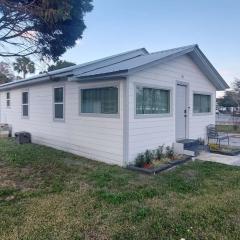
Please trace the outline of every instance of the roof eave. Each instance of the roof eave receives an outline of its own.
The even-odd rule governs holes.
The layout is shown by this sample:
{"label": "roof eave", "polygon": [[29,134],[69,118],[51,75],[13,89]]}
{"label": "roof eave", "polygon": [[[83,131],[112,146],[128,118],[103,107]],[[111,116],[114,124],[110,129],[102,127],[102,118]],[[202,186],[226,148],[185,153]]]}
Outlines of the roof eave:
{"label": "roof eave", "polygon": [[190,56],[193,60],[206,75],[208,78],[216,88],[218,90],[225,90],[230,87],[229,86],[218,72],[203,53],[197,45],[196,48],[194,48],[193,52],[189,54]]}
{"label": "roof eave", "polygon": [[79,75],[80,76],[75,76],[68,78],[68,81],[72,81],[79,82],[96,80],[117,79],[125,79],[128,75],[128,70],[123,70],[114,72],[108,73],[106,73],[94,75],[83,76]]}

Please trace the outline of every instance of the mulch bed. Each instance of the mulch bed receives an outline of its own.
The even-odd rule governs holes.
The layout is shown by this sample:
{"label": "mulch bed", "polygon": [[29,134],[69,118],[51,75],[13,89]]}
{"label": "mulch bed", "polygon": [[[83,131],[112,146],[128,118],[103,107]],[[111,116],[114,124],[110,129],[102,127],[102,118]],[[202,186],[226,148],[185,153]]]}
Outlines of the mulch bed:
{"label": "mulch bed", "polygon": [[168,162],[170,163],[162,164],[161,166],[154,168],[143,168],[132,165],[128,165],[127,168],[128,169],[135,171],[141,172],[147,174],[154,174],[162,172],[170,169],[178,165],[184,164],[185,163],[191,160],[192,158],[191,156],[187,156],[183,159],[179,160],[175,160]]}

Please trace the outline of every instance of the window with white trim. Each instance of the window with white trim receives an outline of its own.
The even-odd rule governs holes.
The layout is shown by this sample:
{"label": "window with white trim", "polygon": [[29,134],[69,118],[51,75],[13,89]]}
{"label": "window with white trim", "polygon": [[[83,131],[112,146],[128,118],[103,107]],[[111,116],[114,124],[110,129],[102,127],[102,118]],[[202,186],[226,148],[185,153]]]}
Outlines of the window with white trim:
{"label": "window with white trim", "polygon": [[117,114],[118,112],[118,87],[111,86],[113,87],[92,88],[88,89],[81,89],[81,113],[85,113],[106,114]]}
{"label": "window with white trim", "polygon": [[210,113],[211,111],[211,95],[203,94],[197,94],[197,93],[193,95],[193,112],[196,113]]}
{"label": "window with white trim", "polygon": [[12,105],[11,104],[10,92],[7,92],[6,95],[6,105],[8,108]]}
{"label": "window with white trim", "polygon": [[136,88],[136,114],[169,114],[170,112],[170,90],[146,87],[138,86]]}
{"label": "window with white trim", "polygon": [[54,90],[54,119],[59,120],[63,120],[64,118],[64,87],[55,87]]}
{"label": "window with white trim", "polygon": [[22,92],[22,116],[24,117],[28,117],[29,115],[29,94],[26,90],[25,92]]}

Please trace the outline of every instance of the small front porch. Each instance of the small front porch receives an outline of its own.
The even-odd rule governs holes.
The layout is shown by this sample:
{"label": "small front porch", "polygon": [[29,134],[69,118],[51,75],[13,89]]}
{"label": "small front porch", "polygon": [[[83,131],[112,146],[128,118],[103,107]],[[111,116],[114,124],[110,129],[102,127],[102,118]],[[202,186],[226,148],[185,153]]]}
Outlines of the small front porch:
{"label": "small front porch", "polygon": [[196,157],[202,151],[203,151],[207,150],[207,146],[206,146],[198,140],[194,139],[181,139],[176,141],[178,142],[174,143],[174,150],[176,153],[188,155],[194,157]]}

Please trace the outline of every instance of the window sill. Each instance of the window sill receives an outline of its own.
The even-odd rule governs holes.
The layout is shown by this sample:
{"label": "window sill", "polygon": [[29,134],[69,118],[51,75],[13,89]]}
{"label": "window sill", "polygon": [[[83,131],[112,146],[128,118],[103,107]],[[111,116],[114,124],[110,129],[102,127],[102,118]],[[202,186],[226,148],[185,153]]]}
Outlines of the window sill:
{"label": "window sill", "polygon": [[135,114],[135,119],[139,119],[152,118],[165,118],[174,116],[171,114],[173,113],[167,113],[165,114]]}
{"label": "window sill", "polygon": [[213,115],[213,113],[211,112],[206,112],[202,113],[194,113],[191,115],[196,116],[204,116]]}
{"label": "window sill", "polygon": [[24,119],[28,120],[29,118],[29,116],[22,116],[22,119]]}
{"label": "window sill", "polygon": [[120,114],[119,113],[115,114],[109,114],[93,113],[80,113],[79,116],[82,117],[88,117],[103,118],[120,118]]}
{"label": "window sill", "polygon": [[65,119],[64,118],[60,119],[62,118],[54,118],[53,121],[56,122],[61,122],[59,123],[64,122],[65,122]]}

